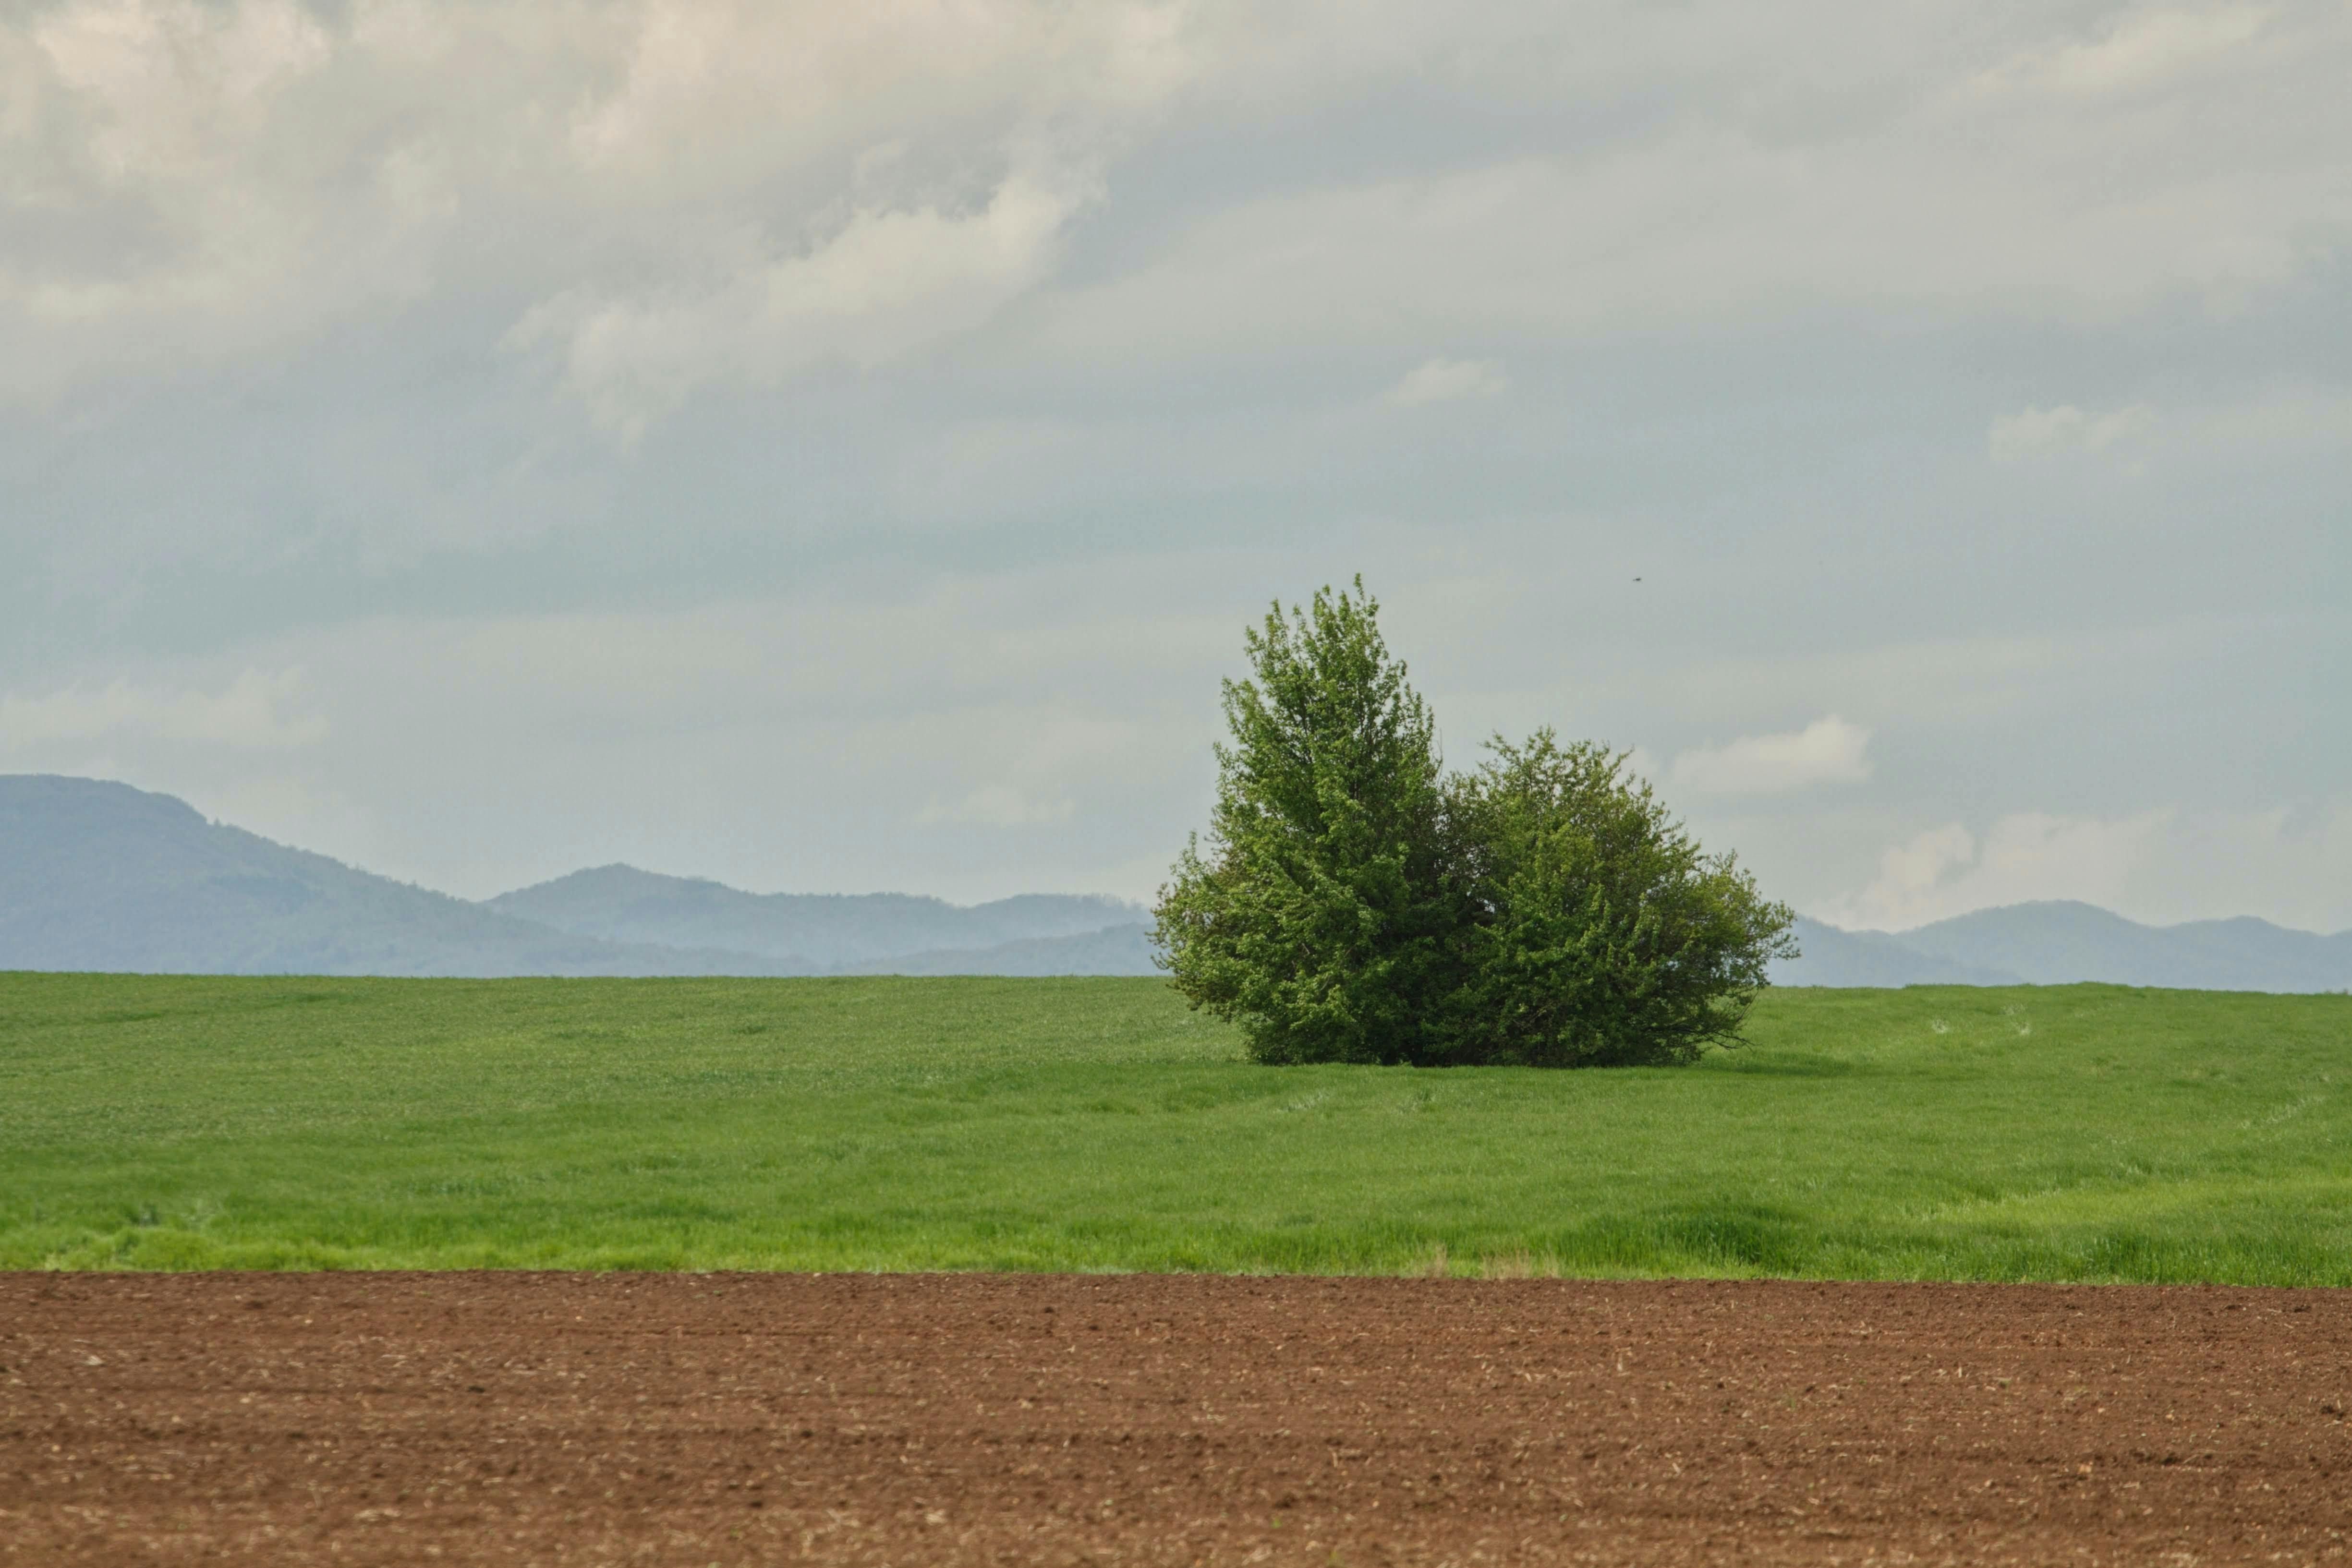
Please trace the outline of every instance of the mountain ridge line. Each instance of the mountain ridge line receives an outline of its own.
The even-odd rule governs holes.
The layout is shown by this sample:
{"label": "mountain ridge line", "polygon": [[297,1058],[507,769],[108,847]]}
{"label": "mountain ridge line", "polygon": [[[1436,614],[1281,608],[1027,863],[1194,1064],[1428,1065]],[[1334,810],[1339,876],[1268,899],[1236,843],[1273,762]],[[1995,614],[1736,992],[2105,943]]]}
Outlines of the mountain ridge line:
{"label": "mountain ridge line", "polygon": [[[1022,894],[965,906],[918,894],[753,894],[706,877],[669,875],[612,862],[473,902],[381,875],[206,818],[181,799],[120,783],[60,775],[0,775],[0,969],[321,975],[1153,975],[1147,910],[1110,895]],[[1801,958],[1774,967],[1775,984],[1808,986],[2063,984],[2084,980],[2212,989],[2321,991],[2352,988],[2352,930],[2326,936],[2244,916],[2149,926],[2091,904],[2061,900],[1994,906],[1898,932],[1851,930],[1801,917]]]}

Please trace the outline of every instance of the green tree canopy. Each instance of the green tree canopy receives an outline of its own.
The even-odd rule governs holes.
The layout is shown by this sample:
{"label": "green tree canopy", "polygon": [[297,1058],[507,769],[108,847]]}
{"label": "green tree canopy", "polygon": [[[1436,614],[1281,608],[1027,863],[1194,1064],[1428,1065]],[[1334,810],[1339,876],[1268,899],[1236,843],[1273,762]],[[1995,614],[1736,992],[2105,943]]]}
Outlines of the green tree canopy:
{"label": "green tree canopy", "polygon": [[1685,1061],[1733,1039],[1773,956],[1794,956],[1790,911],[1764,900],[1731,855],[1707,856],[1615,752],[1540,730],[1523,747],[1496,737],[1482,768],[1450,779],[1442,770],[1431,713],[1380,637],[1377,605],[1357,580],[1354,592],[1321,591],[1305,610],[1275,609],[1245,637],[1254,679],[1224,683],[1223,705],[1232,741],[1217,747],[1221,777],[1207,843],[1189,842],[1158,905],[1157,943],[1175,985],[1196,1005],[1238,1022],[1259,1061],[1592,1065]]}
{"label": "green tree canopy", "polygon": [[1274,609],[1245,641],[1255,678],[1223,684],[1223,706],[1232,742],[1216,747],[1221,777],[1206,852],[1189,843],[1158,906],[1158,940],[1176,984],[1195,1004],[1240,1021],[1260,1061],[1395,1062],[1425,1060],[1431,1049],[1432,1007],[1449,988],[1459,913],[1444,846],[1444,800],[1432,716],[1380,637],[1376,605],[1357,581],[1355,594],[1321,591],[1305,611]]}
{"label": "green tree canopy", "polygon": [[1448,794],[1460,875],[1468,895],[1464,985],[1454,1000],[1449,1061],[1551,1065],[1657,1063],[1692,1061],[1709,1045],[1732,1041],[1773,956],[1795,955],[1790,910],[1764,900],[1730,854],[1708,857],[1673,818],[1646,784],[1624,771],[1624,756],[1588,742],[1563,747],[1544,728],[1521,747],[1496,737],[1488,763],[1454,782]]}

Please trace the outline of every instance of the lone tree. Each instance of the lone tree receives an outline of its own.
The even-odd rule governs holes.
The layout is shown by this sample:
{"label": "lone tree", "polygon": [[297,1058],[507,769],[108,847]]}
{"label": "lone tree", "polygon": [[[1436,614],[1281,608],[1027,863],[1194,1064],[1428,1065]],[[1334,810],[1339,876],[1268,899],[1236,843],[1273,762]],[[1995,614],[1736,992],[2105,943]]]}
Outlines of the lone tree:
{"label": "lone tree", "polygon": [[1233,739],[1216,748],[1221,778],[1206,854],[1189,842],[1157,907],[1157,939],[1176,985],[1194,1004],[1242,1023],[1253,1055],[1267,1062],[1345,1061],[1391,1063],[1428,1060],[1436,1011],[1455,983],[1462,914],[1444,841],[1446,805],[1431,713],[1381,643],[1374,602],[1357,580],[1355,595],[1325,590],[1286,618],[1278,603],[1245,639],[1255,679],[1223,683],[1223,708]]}
{"label": "lone tree", "polygon": [[1764,900],[1731,855],[1706,856],[1615,752],[1539,731],[1522,747],[1494,738],[1489,760],[1469,775],[1444,775],[1430,712],[1379,636],[1376,603],[1356,580],[1354,594],[1322,590],[1305,611],[1275,609],[1245,639],[1255,678],[1223,685],[1231,743],[1217,747],[1221,780],[1207,845],[1188,843],[1156,910],[1161,961],[1192,1004],[1240,1023],[1253,1056],[1268,1062],[1339,1061],[1570,1066],[1682,1062],[1733,1040],[1773,957],[1795,955],[1790,910]]}

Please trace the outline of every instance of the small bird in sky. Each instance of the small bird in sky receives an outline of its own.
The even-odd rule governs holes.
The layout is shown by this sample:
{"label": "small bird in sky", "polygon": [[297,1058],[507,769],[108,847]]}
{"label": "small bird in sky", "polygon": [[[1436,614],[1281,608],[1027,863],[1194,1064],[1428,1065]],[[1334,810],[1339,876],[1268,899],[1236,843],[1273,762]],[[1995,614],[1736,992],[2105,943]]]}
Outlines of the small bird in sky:
{"label": "small bird in sky", "polygon": [[1634,582],[1638,583],[1643,580],[1642,577],[1637,576],[1633,579]]}

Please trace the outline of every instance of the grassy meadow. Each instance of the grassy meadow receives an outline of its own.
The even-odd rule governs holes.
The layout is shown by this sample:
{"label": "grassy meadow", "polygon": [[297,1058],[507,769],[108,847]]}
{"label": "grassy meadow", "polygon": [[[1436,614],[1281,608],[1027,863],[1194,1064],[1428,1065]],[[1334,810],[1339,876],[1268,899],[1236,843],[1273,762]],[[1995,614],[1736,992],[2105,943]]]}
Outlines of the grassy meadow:
{"label": "grassy meadow", "polygon": [[1578,1071],[1255,1067],[1232,1035],[1150,979],[329,980],[0,975],[0,1268],[465,1267],[857,1270],[969,1269],[1728,1275],[2352,1284],[2352,998],[2210,994],[2097,987],[1769,992],[1755,1009],[1748,1046],[1691,1068]]}

